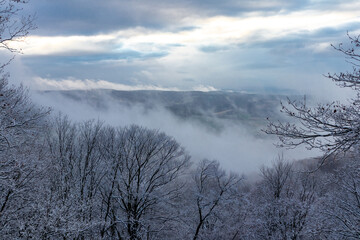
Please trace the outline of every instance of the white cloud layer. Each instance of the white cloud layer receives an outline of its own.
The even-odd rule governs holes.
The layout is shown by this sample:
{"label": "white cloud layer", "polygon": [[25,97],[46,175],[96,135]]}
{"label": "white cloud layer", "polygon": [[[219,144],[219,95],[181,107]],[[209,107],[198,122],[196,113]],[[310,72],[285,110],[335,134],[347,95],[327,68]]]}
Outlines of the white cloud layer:
{"label": "white cloud layer", "polygon": [[35,77],[31,84],[31,88],[35,90],[80,90],[103,89],[107,89],[127,91],[146,90],[169,91],[199,91],[204,92],[215,91],[219,90],[211,86],[206,86],[202,85],[196,86],[190,89],[168,88],[159,86],[149,85],[136,85],[132,86],[118,83],[115,83],[103,80],[95,80],[87,79],[83,80],[77,79],[66,79],[60,80],[48,79],[39,77]]}

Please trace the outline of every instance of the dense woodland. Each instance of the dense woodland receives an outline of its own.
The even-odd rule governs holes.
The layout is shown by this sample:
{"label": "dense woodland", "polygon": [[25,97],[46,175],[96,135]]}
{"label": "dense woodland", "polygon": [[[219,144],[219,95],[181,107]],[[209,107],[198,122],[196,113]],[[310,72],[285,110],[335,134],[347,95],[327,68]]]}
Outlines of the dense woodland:
{"label": "dense woodland", "polygon": [[359,197],[360,175],[357,154],[353,152],[329,157],[319,169],[317,160],[306,160],[291,164],[280,157],[272,166],[260,169],[260,176],[257,182],[251,182],[233,173],[224,172],[217,161],[190,159],[185,150],[172,138],[163,133],[138,126],[118,127],[108,126],[94,120],[78,123],[71,122],[66,116],[51,114],[46,110],[33,105],[22,88],[9,87],[3,77],[0,91],[1,101],[1,116],[0,221],[0,234],[2,239],[229,239],[359,239],[360,206]]}
{"label": "dense woodland", "polygon": [[1,98],[1,124],[0,233],[2,239],[212,239],[358,239],[360,232],[359,222],[360,218],[359,186],[360,182],[359,162],[355,153],[351,152],[328,158],[326,163],[315,171],[319,160],[305,160],[301,162],[289,163],[280,157],[272,166],[260,169],[260,178],[254,183],[233,173],[224,172],[217,161],[190,159],[185,150],[172,138],[163,133],[138,126],[118,127],[108,126],[93,120],[74,124],[66,116],[53,114],[32,104],[23,89],[8,86],[2,77]]}
{"label": "dense woodland", "polygon": [[[323,150],[325,157],[291,163],[280,157],[269,167],[260,168],[258,180],[249,182],[246,177],[224,171],[217,161],[192,159],[176,140],[162,132],[133,125],[125,127],[110,126],[98,121],[73,122],[66,116],[54,113],[31,102],[26,89],[9,85],[5,62],[0,68],[0,239],[7,239],[319,239],[360,239],[360,182],[359,139],[360,103],[359,95],[347,104],[331,103],[309,108],[305,102],[290,102],[283,105],[283,112],[298,121],[298,124],[270,122],[265,133],[279,135],[282,146],[293,147],[302,145]],[[8,42],[26,35],[33,27],[31,17],[24,17],[22,21],[13,21],[13,15],[22,9],[16,7],[24,2],[13,0],[0,0],[0,42],[2,47],[10,51],[16,51],[8,46]],[[342,86],[359,90],[358,86],[360,73],[355,63],[353,72],[336,74],[327,76]],[[359,39],[350,37],[354,49],[335,48],[356,62],[360,57],[355,51],[360,46]]]}

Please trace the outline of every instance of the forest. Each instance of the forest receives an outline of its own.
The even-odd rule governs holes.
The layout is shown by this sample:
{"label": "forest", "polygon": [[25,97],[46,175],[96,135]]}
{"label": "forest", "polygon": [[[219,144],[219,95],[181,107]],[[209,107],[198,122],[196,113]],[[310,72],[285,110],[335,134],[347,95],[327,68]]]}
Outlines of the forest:
{"label": "forest", "polygon": [[[337,102],[321,104],[311,108],[304,102],[290,100],[282,105],[282,112],[295,121],[288,122],[276,122],[271,119],[265,133],[279,136],[279,145],[290,148],[304,145],[310,149],[319,149],[324,153],[321,158],[290,162],[280,155],[270,167],[261,167],[257,181],[249,181],[247,177],[223,170],[218,161],[203,159],[192,159],[187,152],[175,139],[163,132],[134,125],[123,127],[111,126],[96,120],[74,122],[69,117],[33,103],[26,88],[9,84],[10,77],[5,70],[10,61],[4,61],[0,69],[0,239],[209,239],[360,239],[360,180],[359,143],[360,101],[359,88],[360,71],[358,67],[360,42],[358,37],[349,36],[352,47],[333,46],[335,50],[342,52],[354,67],[352,72],[330,74],[326,76],[341,87],[351,88],[357,93],[355,98],[344,104]],[[32,17],[23,16],[22,21],[13,20],[25,2],[14,0],[0,0],[0,46],[4,49],[15,54],[19,50],[11,48],[9,42],[25,36],[34,28]]]}

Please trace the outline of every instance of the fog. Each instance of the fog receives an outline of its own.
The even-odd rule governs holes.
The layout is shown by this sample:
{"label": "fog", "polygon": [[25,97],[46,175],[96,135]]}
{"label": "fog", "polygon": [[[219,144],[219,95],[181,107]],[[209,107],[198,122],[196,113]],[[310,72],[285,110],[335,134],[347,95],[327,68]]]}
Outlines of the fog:
{"label": "fog", "polygon": [[92,119],[97,119],[113,126],[123,126],[135,124],[165,132],[166,134],[175,138],[187,151],[192,156],[192,160],[196,161],[206,158],[212,160],[218,160],[224,169],[240,173],[250,173],[257,172],[262,165],[270,165],[279,154],[283,154],[288,160],[301,159],[319,155],[319,152],[311,152],[300,148],[293,150],[280,149],[275,147],[276,138],[267,136],[258,129],[250,129],[242,125],[221,119],[215,119],[216,123],[223,126],[220,131],[215,131],[199,121],[182,119],[174,115],[159,104],[156,108],[145,109],[143,105],[136,104],[130,107],[119,104],[105,94],[102,97],[102,104],[97,106],[91,106],[89,102],[74,100],[70,99],[59,93],[44,94],[40,92],[35,92],[31,95],[35,102],[51,107],[55,113],[59,111],[68,115],[74,121],[80,121]]}

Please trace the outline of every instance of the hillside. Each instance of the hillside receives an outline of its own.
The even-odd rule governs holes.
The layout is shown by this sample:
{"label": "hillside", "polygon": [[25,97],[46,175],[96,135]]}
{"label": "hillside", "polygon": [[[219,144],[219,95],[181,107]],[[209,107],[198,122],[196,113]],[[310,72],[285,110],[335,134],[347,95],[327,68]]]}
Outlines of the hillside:
{"label": "hillside", "polygon": [[241,124],[258,128],[265,125],[267,117],[276,118],[280,118],[278,109],[280,101],[284,99],[284,96],[278,95],[252,94],[237,92],[225,92],[221,91],[209,92],[187,91],[189,92],[163,91],[152,91],[148,90],[136,91],[100,90],[92,90],[88,91],[76,90],[70,91],[45,91],[40,93],[46,96],[57,95],[79,102],[85,103],[99,110],[107,109],[111,105],[121,105],[130,108],[134,106],[140,106],[146,111],[153,111],[160,108],[164,108],[177,117],[183,120],[197,121],[214,129],[221,129],[222,125],[220,122],[229,121],[236,124]]}

